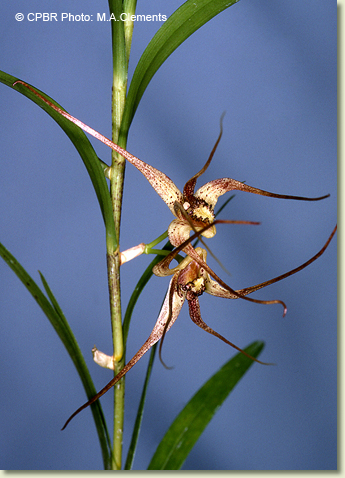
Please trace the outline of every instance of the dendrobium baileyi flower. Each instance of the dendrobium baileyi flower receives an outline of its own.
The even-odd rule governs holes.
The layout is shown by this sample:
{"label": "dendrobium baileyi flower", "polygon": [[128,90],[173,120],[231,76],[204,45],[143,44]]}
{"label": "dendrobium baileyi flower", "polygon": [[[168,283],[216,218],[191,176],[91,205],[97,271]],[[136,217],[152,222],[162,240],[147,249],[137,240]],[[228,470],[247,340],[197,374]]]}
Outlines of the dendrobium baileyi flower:
{"label": "dendrobium baileyi flower", "polygon": [[[113,379],[99,392],[91,399],[75,411],[66,422],[62,429],[64,429],[75,416],[105,394],[109,390],[132,368],[149,349],[161,339],[160,346],[160,352],[165,334],[175,322],[185,301],[188,300],[189,313],[193,322],[201,328],[239,351],[258,363],[269,365],[251,356],[208,326],[203,320],[201,316],[198,297],[205,292],[218,297],[233,299],[237,299],[285,278],[305,268],[323,254],[336,231],[336,227],[324,246],[316,255],[300,266],[284,274],[266,282],[241,290],[233,291],[224,283],[225,287],[210,278],[208,266],[204,267],[187,255],[179,265],[171,269],[169,267],[170,263],[185,245],[184,243],[175,249],[155,267],[155,273],[160,276],[172,275],[166,296],[156,323],[149,337],[135,355]],[[103,354],[99,354],[97,350],[93,349],[94,354],[98,354],[96,362],[105,367],[113,368],[113,359]],[[200,258],[205,265],[207,252],[198,246],[194,251]],[[188,242],[195,239],[199,232],[188,238]]]}
{"label": "dendrobium baileyi flower", "polygon": [[[206,250],[199,247],[195,249],[190,242],[201,235],[210,239],[216,234],[216,223],[226,223],[259,224],[246,221],[225,221],[215,220],[214,208],[220,196],[230,191],[243,191],[275,198],[311,201],[322,200],[330,195],[313,198],[272,193],[250,186],[230,178],[223,178],[210,181],[194,192],[197,180],[208,168],[222,135],[222,127],[218,138],[204,167],[187,182],[181,192],[165,174],[134,156],[99,133],[56,106],[41,95],[32,87],[21,81],[16,81],[28,88],[42,100],[63,116],[114,150],[126,159],[140,171],[167,205],[175,217],[168,229],[168,237],[175,249],[153,268],[153,273],[159,276],[173,275],[157,321],[148,339],[134,356],[116,376],[94,397],[72,414],[63,427],[65,428],[71,419],[82,410],[92,404],[105,393],[126,374],[153,345],[161,339],[161,345],[166,333],[176,320],[184,302],[188,301],[190,318],[200,327],[246,355],[244,351],[207,326],[201,317],[198,297],[205,292],[218,297],[233,299],[240,298],[257,303],[268,304],[280,303],[284,308],[284,316],[286,312],[286,305],[280,300],[262,300],[246,297],[251,293],[289,276],[304,268],[321,256],[328,246],[336,231],[336,227],[321,250],[304,264],[284,274],[254,286],[239,290],[234,290],[221,280],[206,263]],[[121,263],[128,261],[145,251],[145,245],[141,244],[121,253]],[[176,267],[170,269],[169,265],[181,250],[187,255]],[[103,366],[112,362],[101,356],[97,360]],[[256,362],[263,363],[252,357]],[[190,237],[191,232],[195,233]]]}

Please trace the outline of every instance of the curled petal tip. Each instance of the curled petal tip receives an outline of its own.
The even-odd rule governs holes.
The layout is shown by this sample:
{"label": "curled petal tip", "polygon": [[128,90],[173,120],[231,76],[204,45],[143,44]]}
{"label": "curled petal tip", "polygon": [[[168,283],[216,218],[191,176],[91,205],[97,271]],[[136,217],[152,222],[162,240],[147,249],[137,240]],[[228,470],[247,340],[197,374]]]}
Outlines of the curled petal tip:
{"label": "curled petal tip", "polygon": [[282,305],[284,309],[283,312],[283,316],[284,318],[287,312],[287,307],[285,303],[283,301],[279,300],[278,302]]}
{"label": "curled petal tip", "polygon": [[68,419],[65,423],[61,429],[62,432],[67,426],[70,420]]}

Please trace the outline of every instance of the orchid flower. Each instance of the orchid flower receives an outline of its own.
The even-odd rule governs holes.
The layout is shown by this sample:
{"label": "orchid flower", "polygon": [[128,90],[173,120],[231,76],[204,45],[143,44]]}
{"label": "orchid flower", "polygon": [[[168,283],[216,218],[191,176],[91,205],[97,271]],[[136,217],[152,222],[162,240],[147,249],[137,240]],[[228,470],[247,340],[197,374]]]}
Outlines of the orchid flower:
{"label": "orchid flower", "polygon": [[[258,363],[269,365],[249,355],[240,348],[215,331],[204,322],[201,316],[198,298],[205,292],[218,297],[233,299],[244,296],[285,278],[303,269],[313,262],[322,255],[328,246],[336,231],[336,227],[320,251],[305,263],[294,269],[270,280],[248,288],[235,291],[231,290],[228,286],[224,287],[211,279],[207,269],[187,255],[179,265],[171,269],[169,267],[170,263],[181,249],[188,245],[184,243],[175,249],[155,267],[155,273],[160,276],[172,275],[166,296],[156,323],[149,337],[135,355],[113,379],[99,392],[91,399],[75,411],[68,419],[62,429],[63,430],[74,417],[101,397],[119,381],[140,359],[149,349],[161,339],[160,346],[160,353],[165,334],[175,322],[185,301],[188,302],[190,318],[197,326],[226,343]],[[111,356],[108,361],[104,354],[100,354],[99,364],[112,369],[113,360]],[[194,250],[203,263],[206,264],[207,251],[199,247]],[[197,232],[185,242],[189,242],[195,239],[201,232]]]}

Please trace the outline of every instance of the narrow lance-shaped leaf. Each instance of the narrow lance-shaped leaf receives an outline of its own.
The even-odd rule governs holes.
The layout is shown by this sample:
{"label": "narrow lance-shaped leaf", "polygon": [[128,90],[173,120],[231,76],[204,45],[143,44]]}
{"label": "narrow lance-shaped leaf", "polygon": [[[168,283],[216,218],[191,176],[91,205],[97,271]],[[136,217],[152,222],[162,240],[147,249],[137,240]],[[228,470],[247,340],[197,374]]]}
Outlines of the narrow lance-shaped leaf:
{"label": "narrow lance-shaped leaf", "polygon": [[[25,286],[41,308],[60,338],[72,360],[83,384],[87,396],[91,398],[96,392],[94,385],[83,357],[78,344],[70,327],[46,280],[40,272],[40,274],[45,289],[51,301],[50,302],[35,282],[10,252],[0,243],[0,255]],[[101,405],[97,402],[92,410],[102,451],[104,466],[107,470],[110,466],[110,461],[111,449],[109,436]]]}
{"label": "narrow lance-shaped leaf", "polygon": [[[156,450],[148,467],[149,470],[177,470],[181,468],[188,455],[208,424],[211,420],[216,412],[236,385],[253,363],[249,358],[239,353],[227,363],[203,385],[187,404],[174,421],[166,433]],[[258,356],[265,345],[261,342],[254,342],[244,350],[250,355],[254,357]]]}
{"label": "narrow lance-shaped leaf", "polygon": [[235,4],[239,0],[188,0],[177,9],[160,28],[154,36],[146,48],[139,61],[133,75],[127,97],[121,128],[120,137],[125,136],[128,130],[142,96],[155,73],[169,56],[190,36],[196,31],[218,14],[227,8]]}
{"label": "narrow lance-shaped leaf", "polygon": [[[18,91],[42,108],[45,111],[57,122],[71,140],[81,157],[87,170],[95,190],[98,199],[105,224],[106,229],[108,254],[114,252],[118,246],[114,223],[110,196],[103,169],[101,164],[91,144],[83,131],[65,118],[46,103],[29,89],[24,87],[18,83],[13,86],[14,83],[21,80],[0,70],[0,82]],[[56,102],[47,95],[40,91],[41,95],[55,105],[61,108]]]}

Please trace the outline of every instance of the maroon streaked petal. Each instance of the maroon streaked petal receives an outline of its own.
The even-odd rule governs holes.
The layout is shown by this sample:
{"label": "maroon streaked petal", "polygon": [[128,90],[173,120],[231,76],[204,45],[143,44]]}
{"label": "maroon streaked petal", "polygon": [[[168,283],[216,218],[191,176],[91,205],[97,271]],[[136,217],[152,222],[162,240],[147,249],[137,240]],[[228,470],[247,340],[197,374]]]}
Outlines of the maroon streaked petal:
{"label": "maroon streaked petal", "polygon": [[243,191],[265,196],[276,198],[296,200],[313,201],[321,200],[329,197],[329,194],[320,197],[312,198],[299,196],[285,195],[268,192],[257,188],[252,187],[243,183],[230,178],[223,178],[210,181],[196,191],[195,196],[196,197],[201,199],[214,208],[219,197],[227,192],[236,190],[239,191]]}
{"label": "maroon streaked petal", "polygon": [[263,362],[255,358],[248,354],[243,350],[228,340],[208,326],[201,318],[199,302],[197,297],[193,299],[188,301],[190,315],[191,319],[194,323],[205,331],[212,335],[213,335],[240,352],[254,361],[264,365],[274,365],[272,364]]}

